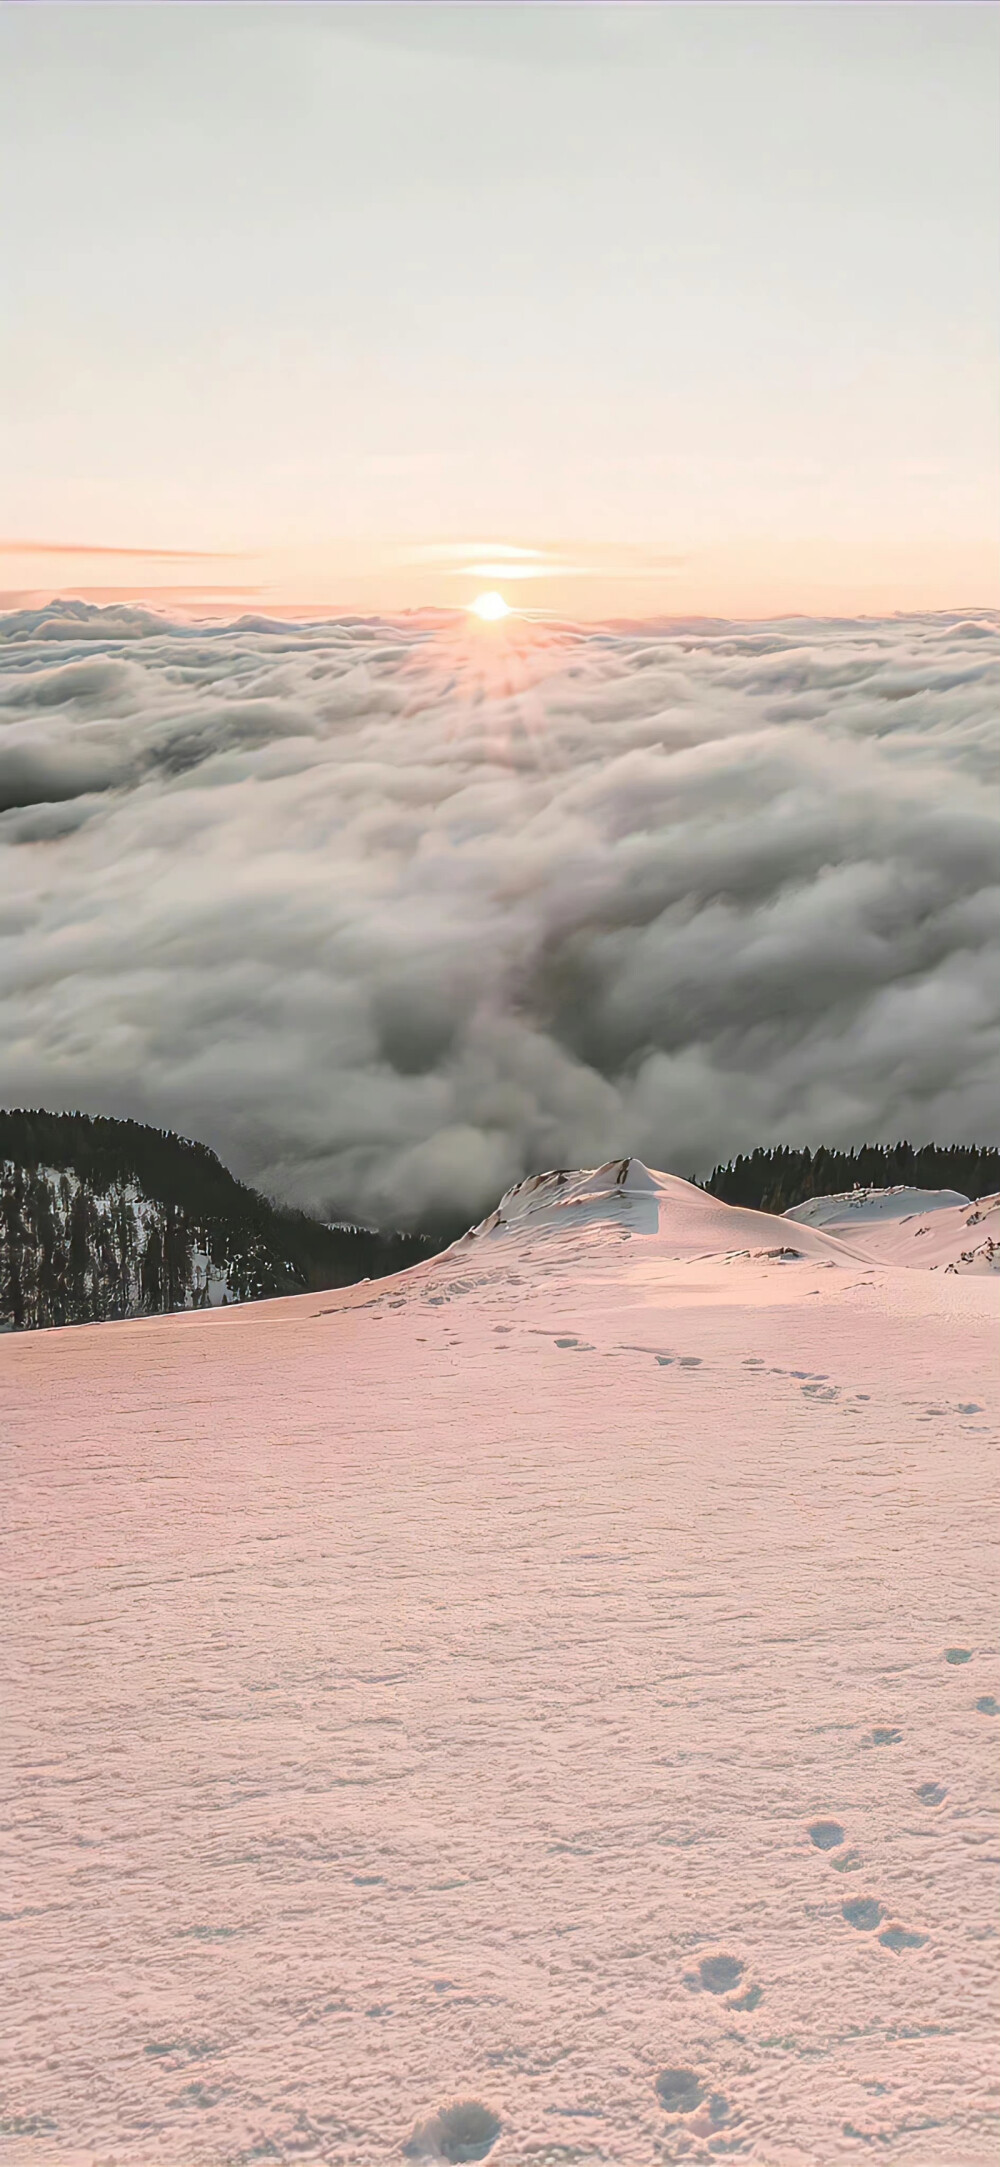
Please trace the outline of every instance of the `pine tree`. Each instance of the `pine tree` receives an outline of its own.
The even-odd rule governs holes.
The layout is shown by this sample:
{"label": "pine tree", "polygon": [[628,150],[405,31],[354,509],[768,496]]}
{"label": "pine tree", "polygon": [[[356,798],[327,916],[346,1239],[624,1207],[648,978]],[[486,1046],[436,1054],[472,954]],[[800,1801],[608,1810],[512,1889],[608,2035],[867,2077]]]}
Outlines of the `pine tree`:
{"label": "pine tree", "polygon": [[140,1297],[143,1308],[151,1313],[159,1312],[163,1307],[163,1243],[158,1223],[154,1220],[149,1227],[141,1261],[140,1280]]}

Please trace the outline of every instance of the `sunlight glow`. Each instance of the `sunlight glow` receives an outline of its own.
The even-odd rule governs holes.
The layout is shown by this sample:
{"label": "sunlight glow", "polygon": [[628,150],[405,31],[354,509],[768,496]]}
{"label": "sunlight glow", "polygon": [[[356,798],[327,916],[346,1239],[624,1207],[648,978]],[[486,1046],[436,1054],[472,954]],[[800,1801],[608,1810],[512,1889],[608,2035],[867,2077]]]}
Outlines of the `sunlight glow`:
{"label": "sunlight glow", "polygon": [[471,609],[483,622],[493,622],[505,617],[510,613],[509,605],[497,590],[481,593],[472,604]]}

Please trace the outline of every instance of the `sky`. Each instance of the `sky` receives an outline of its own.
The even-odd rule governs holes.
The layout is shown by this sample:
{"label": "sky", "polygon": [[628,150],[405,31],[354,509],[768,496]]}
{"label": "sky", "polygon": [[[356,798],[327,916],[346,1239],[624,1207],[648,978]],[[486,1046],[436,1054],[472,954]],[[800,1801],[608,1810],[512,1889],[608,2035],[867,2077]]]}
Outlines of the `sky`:
{"label": "sky", "polygon": [[0,12],[1,273],[7,302],[0,372],[0,594],[10,607],[62,592],[104,602],[146,597],[173,614],[316,608],[383,613],[460,604],[496,587],[520,608],[567,617],[845,615],[989,606],[997,590],[997,10],[950,0],[947,5],[12,6]]}

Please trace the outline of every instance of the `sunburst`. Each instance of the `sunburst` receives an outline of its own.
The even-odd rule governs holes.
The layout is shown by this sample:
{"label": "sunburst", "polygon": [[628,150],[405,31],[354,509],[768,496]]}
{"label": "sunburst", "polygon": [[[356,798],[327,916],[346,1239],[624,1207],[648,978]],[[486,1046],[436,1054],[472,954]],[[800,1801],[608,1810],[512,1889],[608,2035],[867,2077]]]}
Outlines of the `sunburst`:
{"label": "sunburst", "polygon": [[490,590],[479,595],[471,605],[471,611],[484,623],[498,622],[511,614],[510,606],[498,590]]}

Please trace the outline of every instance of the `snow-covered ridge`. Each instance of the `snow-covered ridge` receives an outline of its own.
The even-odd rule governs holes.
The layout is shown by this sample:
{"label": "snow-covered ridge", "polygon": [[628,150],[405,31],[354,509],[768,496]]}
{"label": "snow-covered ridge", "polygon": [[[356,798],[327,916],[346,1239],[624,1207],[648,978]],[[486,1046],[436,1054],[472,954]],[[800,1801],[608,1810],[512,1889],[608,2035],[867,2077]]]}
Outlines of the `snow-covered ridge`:
{"label": "snow-covered ridge", "polygon": [[479,1240],[506,1229],[553,1227],[568,1224],[568,1214],[575,1224],[605,1220],[628,1226],[638,1232],[656,1234],[659,1224],[659,1187],[672,1177],[651,1173],[638,1158],[628,1157],[606,1162],[596,1169],[552,1170],[530,1176],[508,1189],[493,1212],[461,1238],[463,1242]]}
{"label": "snow-covered ridge", "polygon": [[838,1194],[814,1197],[789,1208],[783,1216],[806,1224],[822,1226],[905,1220],[918,1214],[971,1205],[971,1200],[960,1192],[944,1189],[935,1191],[898,1186],[887,1188],[860,1188]]}
{"label": "snow-covered ridge", "polygon": [[609,1236],[616,1251],[623,1240],[640,1237],[640,1255],[650,1263],[715,1258],[787,1263],[803,1260],[853,1266],[858,1254],[820,1230],[796,1227],[794,1242],[780,1217],[726,1203],[694,1184],[628,1157],[609,1161],[594,1169],[554,1170],[527,1179],[506,1192],[495,1211],[465,1235],[446,1255],[465,1254],[470,1248],[513,1243],[519,1257],[534,1254],[539,1243],[578,1265],[607,1259]]}
{"label": "snow-covered ridge", "polygon": [[886,1189],[860,1189],[840,1195],[815,1198],[790,1208],[784,1217],[798,1225],[819,1228],[877,1262],[921,1269],[942,1269],[949,1273],[980,1274],[1000,1269],[1000,1194],[982,1198],[975,1202],[951,1190],[931,1191],[898,1187]]}

